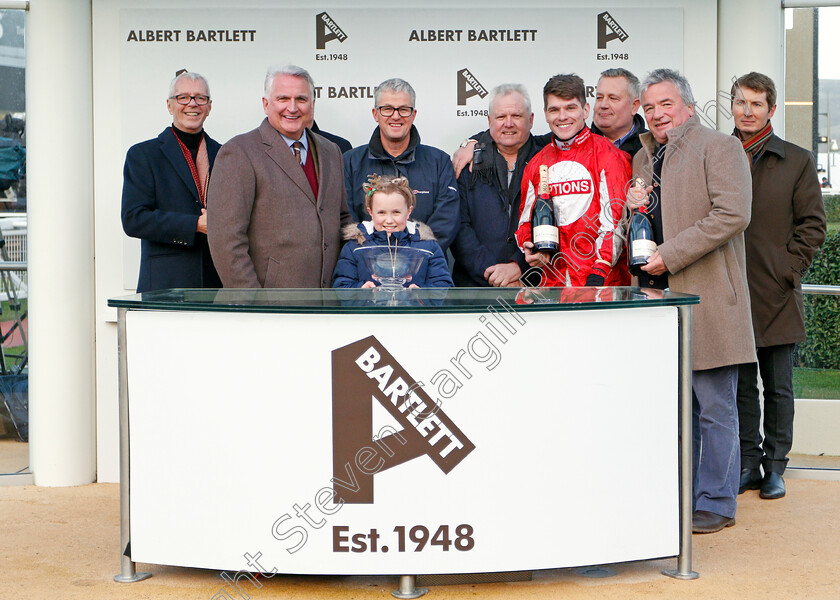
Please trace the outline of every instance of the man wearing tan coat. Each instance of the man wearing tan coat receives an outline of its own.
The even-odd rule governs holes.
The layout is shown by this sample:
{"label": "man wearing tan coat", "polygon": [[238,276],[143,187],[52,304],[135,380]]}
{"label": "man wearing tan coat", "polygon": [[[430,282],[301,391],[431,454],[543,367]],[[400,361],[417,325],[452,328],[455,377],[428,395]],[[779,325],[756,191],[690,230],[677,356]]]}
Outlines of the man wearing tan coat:
{"label": "man wearing tan coat", "polygon": [[225,288],[252,288],[329,287],[341,247],[340,227],[349,223],[341,153],[335,144],[307,129],[313,107],[314,85],[308,72],[299,67],[270,68],[266,76],[263,103],[266,118],[257,129],[233,138],[219,149],[208,189],[208,240],[213,260]]}
{"label": "man wearing tan coat", "polygon": [[693,309],[692,344],[694,412],[694,500],[693,532],[709,534],[734,524],[740,465],[736,397],[738,365],[756,360],[750,318],[750,305],[745,272],[744,231],[750,220],[751,186],[749,166],[739,140],[702,126],[694,111],[694,99],[688,82],[677,72],[661,68],[650,73],[642,85],[642,106],[650,132],[641,135],[642,148],[633,159],[634,178],[645,179],[646,188],[632,187],[628,199],[632,204],[648,203],[658,249],[649,260],[638,283],[701,296],[700,304]]}

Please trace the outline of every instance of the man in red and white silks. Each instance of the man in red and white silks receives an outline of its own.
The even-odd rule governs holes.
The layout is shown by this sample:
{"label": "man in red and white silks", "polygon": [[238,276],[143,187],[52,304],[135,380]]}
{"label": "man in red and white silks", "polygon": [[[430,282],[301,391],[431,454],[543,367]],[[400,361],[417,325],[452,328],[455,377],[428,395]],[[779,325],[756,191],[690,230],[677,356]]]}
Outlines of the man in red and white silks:
{"label": "man in red and white silks", "polygon": [[[574,74],[553,76],[543,89],[545,116],[553,134],[553,140],[531,160],[524,173],[519,224],[515,237],[529,265],[542,271],[541,286],[629,285],[630,281],[624,245],[625,234],[621,220],[626,197],[626,185],[631,176],[630,157],[603,137],[592,133],[585,123],[589,113],[583,80]],[[548,165],[549,191],[559,232],[559,252],[551,256],[544,252],[534,252],[531,235],[531,219],[539,185],[539,169],[541,165]]]}

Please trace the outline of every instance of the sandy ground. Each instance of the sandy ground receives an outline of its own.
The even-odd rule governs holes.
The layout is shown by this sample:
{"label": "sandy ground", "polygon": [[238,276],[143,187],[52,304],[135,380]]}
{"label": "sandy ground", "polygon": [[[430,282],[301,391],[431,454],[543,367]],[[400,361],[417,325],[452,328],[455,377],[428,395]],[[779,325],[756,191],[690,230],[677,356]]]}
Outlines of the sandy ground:
{"label": "sandy ground", "polygon": [[[659,574],[662,568],[676,568],[676,559],[609,565],[618,574],[600,579],[584,577],[571,568],[535,572],[533,581],[527,582],[432,587],[428,598],[634,599],[639,598],[685,599],[793,599],[840,600],[840,482],[790,478],[787,498],[774,501],[760,500],[756,491],[740,495],[736,526],[719,533],[694,537],[694,568],[701,576],[695,581],[678,581]],[[391,591],[397,587],[397,577],[328,577],[279,575],[262,581],[262,588],[242,580],[242,594],[235,593],[214,571],[139,564],[137,570],[153,572],[153,578],[135,584],[118,584],[112,579],[119,571],[119,487],[115,484],[93,484],[74,488],[0,487],[0,599],[197,599],[210,600],[278,598],[391,598]]]}

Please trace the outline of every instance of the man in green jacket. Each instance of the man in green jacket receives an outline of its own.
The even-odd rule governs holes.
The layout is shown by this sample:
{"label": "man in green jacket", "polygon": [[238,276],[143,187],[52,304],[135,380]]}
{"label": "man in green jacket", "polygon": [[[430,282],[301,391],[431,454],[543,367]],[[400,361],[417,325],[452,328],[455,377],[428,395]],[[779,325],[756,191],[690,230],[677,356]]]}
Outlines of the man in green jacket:
{"label": "man in green jacket", "polygon": [[[741,141],[752,166],[752,220],[744,233],[748,284],[750,289],[752,319],[758,362],[740,365],[737,398],[739,418],[741,458],[739,494],[749,489],[760,489],[760,498],[775,499],[785,496],[784,472],[792,444],[794,408],[792,373],[794,344],[806,340],[800,280],[826,236],[826,219],[816,168],[811,153],[776,136],[770,122],[776,108],[776,90],[773,80],[760,73],[752,72],[737,79],[732,88],[732,111],[736,128],[734,133]],[[759,430],[761,411],[757,381],[759,371],[763,385],[764,407],[764,440]]]}

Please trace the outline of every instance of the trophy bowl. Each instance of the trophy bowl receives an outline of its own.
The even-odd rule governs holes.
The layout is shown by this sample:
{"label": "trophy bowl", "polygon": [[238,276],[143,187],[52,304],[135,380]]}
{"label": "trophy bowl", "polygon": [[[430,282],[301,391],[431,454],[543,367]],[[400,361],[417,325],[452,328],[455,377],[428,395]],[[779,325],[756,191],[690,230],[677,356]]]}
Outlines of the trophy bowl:
{"label": "trophy bowl", "polygon": [[422,264],[424,258],[430,258],[432,253],[426,250],[408,247],[388,246],[361,246],[353,250],[357,257],[361,260],[371,274],[372,278],[383,290],[400,290],[410,283]]}

